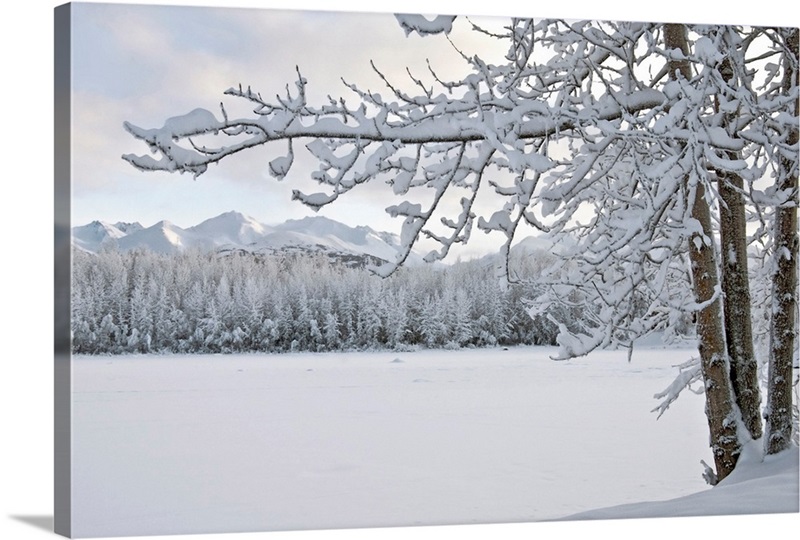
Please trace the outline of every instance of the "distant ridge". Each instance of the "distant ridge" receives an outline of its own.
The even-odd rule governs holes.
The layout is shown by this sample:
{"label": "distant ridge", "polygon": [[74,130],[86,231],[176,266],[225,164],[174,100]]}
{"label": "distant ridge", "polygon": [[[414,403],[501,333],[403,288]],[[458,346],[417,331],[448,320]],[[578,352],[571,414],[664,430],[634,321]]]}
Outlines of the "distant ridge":
{"label": "distant ridge", "polygon": [[[400,252],[400,241],[398,236],[391,233],[376,231],[366,226],[352,227],[325,217],[317,216],[287,221],[281,224],[269,226],[239,212],[230,211],[208,219],[188,228],[182,228],[166,220],[161,221],[147,228],[138,223],[110,223],[98,221],[72,228],[72,242],[74,247],[92,253],[108,250],[130,251],[139,249],[164,254],[181,252],[188,249],[195,249],[220,252],[243,251],[257,254],[280,253],[306,253],[321,252],[337,258],[356,262],[367,259],[371,262],[384,261],[394,262]],[[422,264],[422,253],[412,253],[407,262],[411,264]]]}

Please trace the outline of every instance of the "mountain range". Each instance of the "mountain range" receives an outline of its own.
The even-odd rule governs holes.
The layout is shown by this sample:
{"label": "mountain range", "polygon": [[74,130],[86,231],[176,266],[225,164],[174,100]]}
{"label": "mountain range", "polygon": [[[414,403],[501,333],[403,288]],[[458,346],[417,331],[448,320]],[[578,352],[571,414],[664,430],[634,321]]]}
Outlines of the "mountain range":
{"label": "mountain range", "polygon": [[[399,237],[391,233],[379,232],[365,226],[352,227],[330,219],[318,216],[288,221],[278,225],[267,225],[241,213],[231,211],[206,220],[192,227],[182,228],[168,221],[161,221],[147,228],[138,223],[93,221],[87,225],[72,227],[72,244],[76,248],[93,253],[108,249],[117,249],[123,251],[142,249],[164,254],[180,252],[189,249],[220,252],[243,251],[258,254],[320,252],[334,258],[355,264],[366,262],[395,261],[401,247]],[[422,253],[412,253],[406,262],[413,264],[422,263]]]}

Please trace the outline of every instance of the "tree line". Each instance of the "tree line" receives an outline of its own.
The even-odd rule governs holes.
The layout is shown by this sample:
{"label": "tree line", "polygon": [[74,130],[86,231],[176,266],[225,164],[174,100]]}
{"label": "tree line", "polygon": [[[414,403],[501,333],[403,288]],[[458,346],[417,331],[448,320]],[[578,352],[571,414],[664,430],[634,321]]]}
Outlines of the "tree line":
{"label": "tree line", "polygon": [[[195,251],[166,255],[147,251],[87,253],[76,249],[73,258],[72,349],[80,354],[164,353],[219,353],[364,350],[368,349],[451,348],[525,344],[554,344],[559,328],[545,316],[528,316],[523,302],[535,295],[535,279],[511,285],[496,277],[495,265],[483,259],[434,268],[429,265],[405,268],[385,280],[362,268],[332,263],[325,256],[289,255],[257,256],[245,253],[218,254]],[[529,277],[540,271],[548,254],[522,260],[517,272]]]}

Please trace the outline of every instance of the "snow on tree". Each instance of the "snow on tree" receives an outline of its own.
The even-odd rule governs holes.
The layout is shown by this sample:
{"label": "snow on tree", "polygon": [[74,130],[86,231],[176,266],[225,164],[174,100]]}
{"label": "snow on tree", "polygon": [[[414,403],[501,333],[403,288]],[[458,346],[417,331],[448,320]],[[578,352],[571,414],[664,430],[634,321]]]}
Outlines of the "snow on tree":
{"label": "snow on tree", "polygon": [[[460,50],[466,72],[462,80],[442,81],[432,66],[425,79],[410,73],[405,87],[384,77],[385,94],[347,85],[358,103],[351,105],[344,98],[313,106],[306,98],[307,81],[299,72],[293,89],[269,99],[249,88],[233,87],[224,93],[252,104],[252,117],[231,118],[223,104],[218,115],[202,108],[167,120],[162,128],[145,129],[126,122],[125,130],[148,145],[153,154],[122,156],[139,170],[203,174],[209,165],[249,148],[283,142],[288,150],[268,166],[278,179],[287,175],[300,142],[320,164],[313,177],[325,190],[313,193],[295,192],[293,197],[315,210],[369,181],[386,180],[399,200],[385,209],[399,220],[403,249],[398,259],[373,269],[380,276],[392,275],[420,240],[433,242],[427,261],[443,260],[455,244],[466,243],[474,229],[501,234],[500,252],[507,263],[511,242],[525,226],[543,232],[562,247],[558,254],[565,261],[537,283],[538,293],[530,309],[560,329],[561,359],[586,354],[598,347],[627,346],[652,331],[670,331],[688,316],[695,318],[717,482],[734,469],[742,443],[761,434],[752,331],[747,316],[745,216],[758,215],[767,243],[773,266],[766,449],[775,453],[791,441],[791,362],[796,350],[798,106],[797,29],[595,21],[514,19],[498,32],[475,28],[476,33],[508,42],[507,62],[497,65]],[[446,31],[460,19],[399,16],[403,29],[431,36]],[[500,201],[490,215],[477,215],[477,194],[487,191]],[[431,295],[420,316],[437,319]],[[581,313],[579,322],[563,320],[565,311]],[[425,329],[429,343],[441,339],[433,327]],[[444,200],[457,201],[454,215]]]}

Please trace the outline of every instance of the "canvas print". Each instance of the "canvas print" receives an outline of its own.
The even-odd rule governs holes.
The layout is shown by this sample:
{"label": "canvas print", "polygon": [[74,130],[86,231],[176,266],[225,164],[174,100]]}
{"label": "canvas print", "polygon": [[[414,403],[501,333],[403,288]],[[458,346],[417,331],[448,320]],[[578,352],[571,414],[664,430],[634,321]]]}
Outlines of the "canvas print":
{"label": "canvas print", "polygon": [[72,2],[56,9],[56,533],[88,537],[781,513],[798,513],[798,28],[652,22],[301,11]]}

